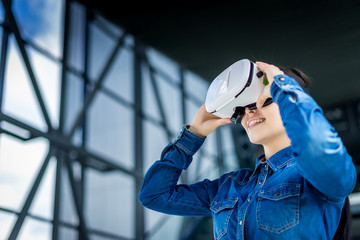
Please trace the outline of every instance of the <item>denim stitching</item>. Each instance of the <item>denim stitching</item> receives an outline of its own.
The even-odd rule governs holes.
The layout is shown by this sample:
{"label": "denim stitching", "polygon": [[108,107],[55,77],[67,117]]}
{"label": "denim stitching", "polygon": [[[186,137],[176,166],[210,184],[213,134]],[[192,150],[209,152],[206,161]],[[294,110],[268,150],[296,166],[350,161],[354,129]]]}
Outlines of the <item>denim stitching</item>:
{"label": "denim stitching", "polygon": [[[261,200],[262,202],[264,198],[260,197],[258,197],[258,200],[256,208],[256,220],[259,226],[259,228],[267,231],[272,232],[276,234],[279,234],[286,230],[287,230],[299,224],[299,219],[300,199],[300,195],[290,195],[287,197],[296,197],[297,203],[297,205],[294,214],[294,220],[287,224],[278,228],[271,227],[264,224],[261,224],[260,210],[260,206]],[[276,189],[280,188],[280,187],[288,185],[289,184],[285,184],[273,189],[268,190],[270,191],[274,191]],[[296,188],[300,188],[300,185],[298,184],[297,183]],[[272,201],[274,200],[269,200]]]}

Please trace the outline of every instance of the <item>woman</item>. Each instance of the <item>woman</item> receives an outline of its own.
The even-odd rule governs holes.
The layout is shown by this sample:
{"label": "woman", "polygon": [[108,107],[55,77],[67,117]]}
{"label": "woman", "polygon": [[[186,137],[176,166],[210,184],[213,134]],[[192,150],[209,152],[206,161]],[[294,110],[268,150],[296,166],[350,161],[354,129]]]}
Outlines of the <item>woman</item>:
{"label": "woman", "polygon": [[184,126],[178,138],[164,149],[159,160],[150,167],[145,176],[139,199],[143,205],[150,209],[164,213],[186,216],[213,216],[214,239],[333,239],[339,224],[343,207],[348,195],[352,192],[356,182],[356,171],[352,160],[338,135],[322,114],[322,110],[304,90],[307,84],[306,77],[300,71],[284,69],[262,62],[256,62],[258,69],[265,74],[269,82],[256,102],[256,107],[245,107],[241,121],[251,142],[263,146],[264,153],[257,158],[255,169],[242,169],[225,174],[215,180],[206,180],[190,185],[177,184],[181,172],[186,169],[192,161],[192,157],[201,146],[207,136],[220,126],[230,123],[231,119],[222,119],[206,112],[204,104],[198,111],[191,125]]}

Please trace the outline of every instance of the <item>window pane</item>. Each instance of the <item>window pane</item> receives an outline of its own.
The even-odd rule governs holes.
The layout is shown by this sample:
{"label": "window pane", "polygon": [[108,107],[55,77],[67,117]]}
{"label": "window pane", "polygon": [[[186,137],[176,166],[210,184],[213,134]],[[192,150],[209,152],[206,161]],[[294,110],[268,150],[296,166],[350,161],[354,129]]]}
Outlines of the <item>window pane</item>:
{"label": "window pane", "polygon": [[224,162],[225,170],[227,171],[231,171],[235,170],[239,168],[239,163],[237,158],[235,146],[233,136],[231,131],[231,127],[232,127],[229,123],[228,125],[222,126],[221,132],[221,136],[222,144],[221,144]]}
{"label": "window pane", "polygon": [[81,112],[83,107],[84,99],[84,82],[78,77],[71,73],[66,74],[67,87],[65,97],[65,109],[64,113],[65,115],[64,119],[65,119],[64,127],[66,132],[69,132],[70,130],[73,126],[78,116]]}
{"label": "window pane", "polygon": [[8,137],[7,135],[0,135],[0,193],[0,206],[18,211],[20,211],[23,204],[26,199],[35,178],[45,158],[48,151],[48,144],[45,140],[40,138],[25,142],[20,141],[12,137]]}
{"label": "window pane", "polygon": [[202,102],[200,103],[205,103],[206,96],[207,90],[209,86],[209,82],[203,79],[197,75],[189,71],[185,71],[184,74],[185,84],[184,82],[186,94],[187,93],[200,101]]}
{"label": "window pane", "polygon": [[72,190],[70,182],[68,173],[65,162],[64,161],[63,166],[61,173],[61,179],[60,200],[60,220],[65,222],[69,224],[76,225],[79,223],[78,213],[77,213],[75,205],[75,199]]}
{"label": "window pane", "polygon": [[61,52],[60,48],[62,37],[62,17],[64,2],[63,0],[30,1],[28,0],[14,0],[12,3],[12,8],[19,28],[23,38],[35,43],[57,57],[61,57]]}
{"label": "window pane", "polygon": [[163,72],[164,73],[172,80],[169,81],[173,81],[179,83],[180,81],[180,77],[179,68],[178,64],[171,59],[167,57],[153,48],[148,48],[146,52],[151,66],[152,66],[159,71]]}
{"label": "window pane", "polygon": [[89,60],[89,74],[90,80],[95,81],[99,78],[108,61],[109,57],[112,53],[116,44],[116,40],[115,40],[107,35],[96,25],[90,23],[90,44],[89,49],[90,47]]}
{"label": "window pane", "polygon": [[54,156],[53,158],[51,158],[46,170],[46,171],[40,184],[36,194],[31,205],[29,212],[34,215],[43,217],[50,220],[53,218],[54,191],[55,182],[54,179],[55,176],[56,160]]}
{"label": "window pane", "polygon": [[144,67],[142,70],[142,97],[143,111],[145,114],[150,116],[160,122],[162,121],[159,109],[154,91],[154,88],[151,81],[150,77],[150,73],[148,69]]}
{"label": "window pane", "polygon": [[85,191],[86,197],[85,210],[88,221],[89,228],[95,229],[129,238],[133,238],[134,221],[135,201],[134,196],[135,186],[134,181],[131,177],[124,175],[117,171],[103,173],[89,169],[86,171],[86,187]]}
{"label": "window pane", "polygon": [[158,126],[156,126],[145,120],[144,125],[144,137],[145,141],[144,146],[144,174],[152,164],[156,161],[160,159],[160,156],[163,149],[169,142],[167,139],[164,129]]}
{"label": "window pane", "polygon": [[52,225],[49,223],[35,220],[29,217],[26,217],[22,227],[19,233],[18,239],[21,240],[46,240],[51,239],[52,231]]}
{"label": "window pane", "polygon": [[71,21],[69,25],[69,35],[68,58],[67,60],[69,65],[82,73],[84,70],[84,63],[85,59],[84,52],[85,40],[84,42],[85,36],[85,20],[86,10],[83,5],[78,3],[75,1],[71,1],[70,13],[70,17]]}
{"label": "window pane", "polygon": [[178,133],[181,127],[182,123],[182,121],[181,94],[180,89],[175,87],[174,85],[170,85],[169,83],[158,76],[157,80],[157,84],[159,88],[160,97],[161,99],[161,104],[163,105],[164,113],[165,111],[166,122],[171,131],[171,132],[175,133],[174,132]]}
{"label": "window pane", "polygon": [[[162,224],[158,226],[151,228],[151,234],[148,239],[150,240],[169,239],[177,239],[179,238],[182,225],[182,222],[184,217],[178,216],[167,215],[166,221]],[[147,218],[148,222],[154,222],[151,216],[151,215],[156,212],[145,211],[147,217],[150,212],[149,218]]]}
{"label": "window pane", "polygon": [[31,63],[32,63],[33,71],[42,94],[42,98],[47,108],[48,113],[51,120],[54,128],[58,128],[59,118],[60,96],[60,88],[61,90],[60,81],[60,65],[50,60],[32,49],[33,48],[28,48],[28,52]]}
{"label": "window pane", "polygon": [[6,212],[0,211],[0,227],[1,225],[0,232],[0,239],[7,239],[10,234],[15,223],[17,219],[17,215]]}
{"label": "window pane", "polygon": [[99,153],[112,160],[130,169],[133,167],[133,112],[119,104],[101,92],[99,92],[89,110],[88,119],[88,136],[87,145],[90,150]]}
{"label": "window pane", "polygon": [[67,240],[73,240],[78,239],[78,231],[76,231],[76,230],[64,227],[59,227],[59,239],[62,240],[62,239]]}
{"label": "window pane", "polygon": [[113,63],[107,74],[105,79],[103,85],[106,89],[108,89],[117,94],[129,102],[133,102],[133,53],[125,48],[121,48],[118,53],[118,54]]}
{"label": "window pane", "polygon": [[9,39],[8,58],[7,66],[5,76],[4,96],[3,111],[7,114],[14,116],[16,118],[41,130],[46,131],[47,127],[38,101],[32,84],[27,71],[25,68],[22,57],[12,35]]}

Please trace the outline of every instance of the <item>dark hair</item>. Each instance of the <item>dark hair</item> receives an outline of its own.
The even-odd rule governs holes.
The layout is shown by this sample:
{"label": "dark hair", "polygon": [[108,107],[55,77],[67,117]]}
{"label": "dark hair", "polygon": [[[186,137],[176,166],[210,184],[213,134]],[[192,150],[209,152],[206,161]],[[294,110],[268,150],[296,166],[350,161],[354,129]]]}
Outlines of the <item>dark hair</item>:
{"label": "dark hair", "polygon": [[[349,240],[351,236],[351,226],[352,218],[349,200],[347,196],[342,211],[341,218],[336,232],[333,238],[333,240]],[[310,78],[300,70],[296,68],[292,67],[285,67],[283,66],[278,68],[285,73],[284,74],[291,77],[295,79],[303,89],[303,90],[309,94],[309,89],[311,84],[310,82]],[[259,145],[258,151],[259,155],[264,153],[264,151],[262,147],[262,145]]]}
{"label": "dark hair", "polygon": [[300,70],[294,67],[290,67],[280,66],[279,69],[284,72],[284,74],[291,77],[295,79],[303,89],[303,90],[309,94],[310,92],[310,84],[311,86],[310,78],[304,73]]}

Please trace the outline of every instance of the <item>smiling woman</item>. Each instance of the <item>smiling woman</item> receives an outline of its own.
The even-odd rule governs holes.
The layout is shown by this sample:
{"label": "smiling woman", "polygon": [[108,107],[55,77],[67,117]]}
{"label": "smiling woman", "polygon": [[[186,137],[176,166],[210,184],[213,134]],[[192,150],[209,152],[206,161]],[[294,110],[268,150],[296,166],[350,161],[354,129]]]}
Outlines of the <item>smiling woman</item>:
{"label": "smiling woman", "polygon": [[[208,112],[204,104],[198,111],[191,125],[184,125],[178,138],[164,148],[159,161],[155,162],[148,170],[144,179],[139,199],[143,205],[153,210],[169,214],[185,216],[211,216],[213,220],[213,232],[215,240],[222,239],[349,239],[348,195],[352,192],[356,182],[356,171],[352,160],[338,135],[323,115],[321,109],[306,91],[309,86],[309,79],[300,71],[293,68],[281,68],[262,62],[256,62],[257,69],[265,74],[269,84],[264,87],[255,104],[240,105],[244,110],[241,115],[241,122],[251,142],[263,146],[265,152],[258,156],[254,169],[241,169],[227,173],[214,180],[205,180],[188,185],[177,183],[182,170],[186,170],[192,161],[193,156],[199,149],[208,135],[221,126],[232,122],[228,117],[221,118]],[[222,106],[222,110],[236,109],[237,106]],[[229,104],[234,104],[235,100]]]}

